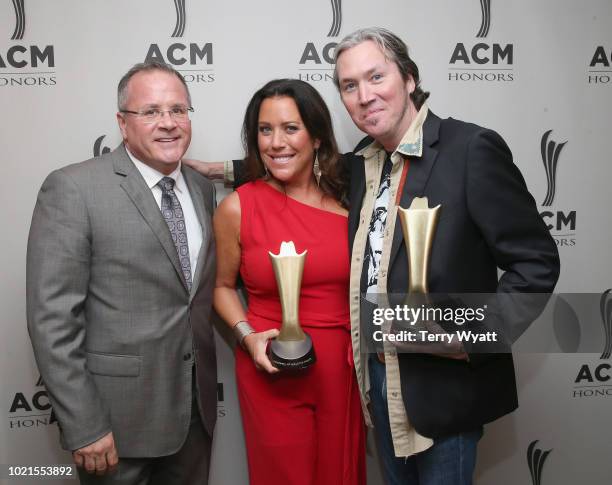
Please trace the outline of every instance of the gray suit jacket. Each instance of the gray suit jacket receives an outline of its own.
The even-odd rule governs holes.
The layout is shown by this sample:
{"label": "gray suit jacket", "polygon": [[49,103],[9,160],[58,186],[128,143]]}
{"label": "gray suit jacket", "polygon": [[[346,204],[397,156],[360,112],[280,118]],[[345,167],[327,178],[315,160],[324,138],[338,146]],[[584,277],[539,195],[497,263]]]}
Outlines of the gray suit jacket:
{"label": "gray suit jacket", "polygon": [[216,363],[211,318],[211,308],[215,269],[215,252],[211,221],[215,200],[214,185],[188,167],[182,169],[202,230],[202,244],[191,293],[187,288],[169,230],[151,191],[124,149],[122,145],[111,153],[54,171],[44,182],[35,207],[29,236],[27,260],[27,320],[37,362],[60,426],[63,446],[70,451],[85,446],[112,430],[120,457],[152,457],[173,454],[182,444],[189,428],[192,402],[192,372],[195,359],[199,409],[205,428],[212,437],[216,416]]}

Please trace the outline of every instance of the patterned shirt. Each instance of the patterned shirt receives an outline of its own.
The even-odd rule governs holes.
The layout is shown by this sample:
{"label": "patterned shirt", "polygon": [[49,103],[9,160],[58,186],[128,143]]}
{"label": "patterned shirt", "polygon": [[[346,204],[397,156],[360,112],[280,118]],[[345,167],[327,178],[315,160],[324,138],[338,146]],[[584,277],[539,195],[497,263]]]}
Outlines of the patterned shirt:
{"label": "patterned shirt", "polygon": [[367,285],[367,293],[377,293],[378,274],[380,267],[380,262],[384,237],[384,230],[387,218],[390,191],[392,162],[388,154],[384,164],[379,188],[377,197],[375,201],[369,228],[368,242],[366,252],[364,258],[364,266],[368,266]]}

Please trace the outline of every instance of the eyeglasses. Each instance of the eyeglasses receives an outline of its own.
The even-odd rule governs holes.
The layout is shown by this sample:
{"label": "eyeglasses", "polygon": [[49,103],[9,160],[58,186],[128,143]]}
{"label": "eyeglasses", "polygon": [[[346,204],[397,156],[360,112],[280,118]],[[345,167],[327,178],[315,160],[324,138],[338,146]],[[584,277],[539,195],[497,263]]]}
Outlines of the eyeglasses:
{"label": "eyeglasses", "polygon": [[150,124],[158,122],[162,120],[165,113],[167,113],[178,123],[182,123],[189,120],[189,112],[194,113],[194,107],[176,106],[168,110],[163,110],[156,108],[151,108],[139,111],[124,110],[120,110],[121,113],[124,113],[136,115],[144,124]]}

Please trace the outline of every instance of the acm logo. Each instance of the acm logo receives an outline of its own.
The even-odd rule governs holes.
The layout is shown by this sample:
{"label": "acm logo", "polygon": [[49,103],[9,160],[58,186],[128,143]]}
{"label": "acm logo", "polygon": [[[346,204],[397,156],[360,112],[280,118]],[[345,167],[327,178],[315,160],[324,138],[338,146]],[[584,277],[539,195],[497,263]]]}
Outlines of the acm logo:
{"label": "acm logo", "polygon": [[552,449],[545,451],[537,447],[538,440],[534,440],[529,445],[527,449],[527,461],[532,483],[532,485],[542,485],[543,467]]}
{"label": "acm logo", "polygon": [[28,391],[15,393],[12,399],[8,414],[8,425],[9,429],[16,429],[33,428],[45,426],[52,424],[56,421],[49,401],[47,392],[44,388],[44,384],[40,376],[35,384],[34,389]]}
{"label": "acm logo", "polygon": [[478,38],[485,38],[488,34],[490,26],[490,17],[491,19],[490,10],[490,0],[480,0],[481,14],[481,23],[480,28],[476,36]]}
{"label": "acm logo", "polygon": [[307,42],[302,52],[299,62],[299,71],[298,78],[304,81],[310,82],[333,81],[334,57],[334,52],[337,42],[331,39],[338,37],[342,24],[342,7],[341,0],[330,0],[331,8],[331,26],[327,34],[327,39],[320,41],[311,41]]}
{"label": "acm logo", "polygon": [[[554,306],[554,321],[553,326],[556,339],[563,353],[594,353],[595,349],[594,345],[601,346],[601,353],[597,360],[594,356],[591,361],[580,364],[572,377],[572,398],[612,397],[612,367],[610,360],[612,353],[612,287],[603,291],[600,295],[587,293],[574,294],[570,301],[557,294]],[[593,320],[594,315],[598,315],[603,331],[603,338],[591,330],[595,328]],[[580,309],[577,314],[576,309]]]}
{"label": "acm logo", "polygon": [[[26,44],[18,42],[5,49],[0,50],[0,87],[11,86],[53,86],[57,83],[55,75],[55,51],[53,45],[42,46],[34,44]],[[25,0],[12,0],[15,21],[13,33],[10,37],[11,41],[22,41],[26,33],[26,17]]]}
{"label": "acm logo", "polygon": [[507,82],[514,81],[513,63],[514,59],[514,44],[487,43],[484,39],[488,36],[491,25],[491,0],[480,0],[481,22],[475,37],[481,41],[475,42],[458,42],[455,46],[450,57],[448,79],[449,81],[480,82]]}
{"label": "acm logo", "polygon": [[612,288],[604,291],[600,296],[599,307],[600,314],[604,335],[603,349],[598,363],[586,363],[581,365],[574,381],[573,397],[578,398],[601,397],[612,397],[612,384],[610,384],[612,377],[612,366],[609,362],[612,352]]}
{"label": "acm logo", "polygon": [[547,190],[542,204],[543,210],[540,211],[540,215],[546,224],[558,246],[563,247],[572,247],[576,245],[576,221],[577,215],[575,210],[553,210],[553,204],[556,193],[556,183],[559,160],[563,149],[567,145],[567,141],[561,143],[554,141],[551,137],[552,130],[548,130],[542,135],[540,147],[541,156],[546,176],[547,186]]}
{"label": "acm logo", "polygon": [[93,155],[94,157],[98,157],[104,154],[109,153],[111,152],[111,148],[102,145],[104,139],[106,135],[100,135],[95,141],[93,147]]}
{"label": "acm logo", "polygon": [[15,12],[15,27],[11,40],[22,40],[25,33],[25,0],[13,0],[13,4]]}
{"label": "acm logo", "polygon": [[[186,82],[191,83],[210,83],[216,81],[213,66],[213,44],[209,42],[187,42],[178,41],[167,44],[151,43],[145,56],[145,61],[154,60],[172,65],[183,74]],[[175,26],[170,38],[181,39],[184,35],[187,23],[186,0],[174,0],[175,12]]]}
{"label": "acm logo", "polygon": [[612,78],[612,71],[611,67],[612,59],[612,48],[609,52],[605,50],[604,46],[597,46],[589,64],[588,75],[587,79],[589,84],[609,84]]}
{"label": "acm logo", "polygon": [[[8,415],[8,425],[9,429],[20,429],[46,426],[57,422],[50,403],[47,392],[41,377],[39,377],[35,384],[35,390],[27,392],[19,392],[15,393],[12,399]],[[222,418],[227,415],[227,410],[225,406],[224,391],[224,386],[223,382],[217,382],[217,417]]]}
{"label": "acm logo", "polygon": [[185,0],[174,0],[176,12],[176,21],[175,28],[171,36],[174,37],[183,37],[186,23]]}
{"label": "acm logo", "polygon": [[600,300],[600,311],[602,323],[604,330],[604,340],[605,344],[600,359],[610,359],[612,352],[612,302],[611,293],[612,289],[607,289],[602,294]]}

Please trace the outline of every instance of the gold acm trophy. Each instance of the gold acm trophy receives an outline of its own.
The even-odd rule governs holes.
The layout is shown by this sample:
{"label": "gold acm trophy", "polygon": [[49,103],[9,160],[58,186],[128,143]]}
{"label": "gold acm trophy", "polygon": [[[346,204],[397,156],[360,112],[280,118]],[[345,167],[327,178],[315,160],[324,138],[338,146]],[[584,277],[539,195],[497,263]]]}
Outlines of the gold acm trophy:
{"label": "gold acm trophy", "polygon": [[279,369],[303,369],[317,362],[311,338],[302,329],[299,322],[299,298],[304,265],[307,251],[297,255],[293,241],[281,243],[279,254],[269,253],[279,292],[282,310],[282,325],[278,336],[270,342],[267,353],[272,364]]}
{"label": "gold acm trophy", "polygon": [[[398,206],[398,213],[405,242],[408,259],[409,282],[407,303],[412,306],[430,305],[428,283],[428,271],[431,251],[439,217],[441,205],[432,208],[428,207],[428,197],[415,197],[407,210]],[[426,328],[427,322],[421,321],[412,326],[422,329]]]}

